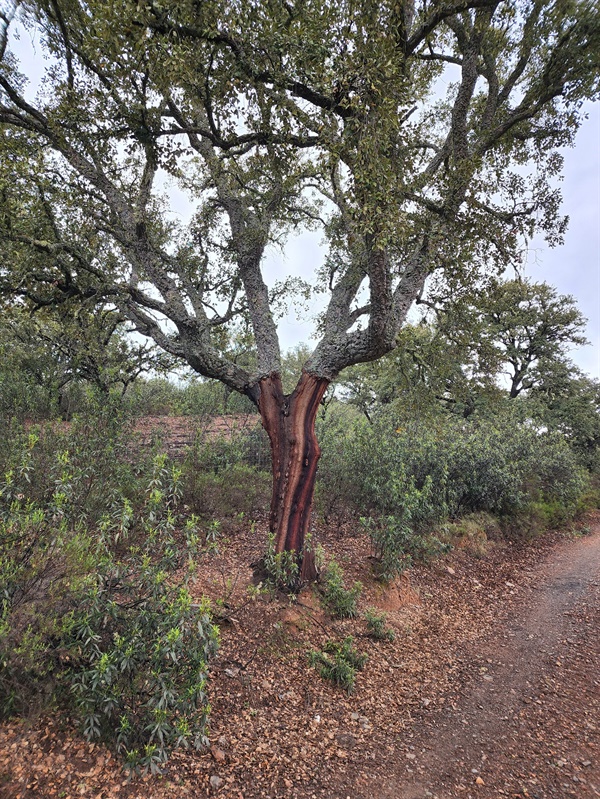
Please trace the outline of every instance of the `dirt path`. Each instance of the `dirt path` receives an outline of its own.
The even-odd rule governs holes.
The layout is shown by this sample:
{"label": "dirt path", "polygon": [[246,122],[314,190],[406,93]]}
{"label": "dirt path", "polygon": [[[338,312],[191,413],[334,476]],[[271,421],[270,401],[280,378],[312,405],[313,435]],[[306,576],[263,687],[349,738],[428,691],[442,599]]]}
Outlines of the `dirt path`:
{"label": "dirt path", "polygon": [[497,631],[467,670],[472,675],[454,705],[422,719],[415,737],[406,775],[388,781],[379,796],[406,799],[465,797],[528,796],[537,799],[553,797],[600,797],[600,526],[596,526],[591,536],[563,546],[536,569],[533,595],[515,618]]}
{"label": "dirt path", "polygon": [[[447,559],[405,575],[394,589],[384,592],[369,573],[367,540],[329,530],[326,547],[344,566],[347,584],[358,578],[364,583],[361,612],[372,605],[385,610],[396,633],[395,642],[374,641],[366,636],[363,618],[334,620],[321,610],[316,596],[310,594],[295,605],[282,599],[247,600],[248,563],[260,555],[261,539],[231,532],[220,556],[207,555],[202,564],[198,595],[206,592],[217,602],[226,590],[233,623],[222,625],[222,647],[211,668],[210,693],[212,706],[211,749],[175,753],[163,776],[126,779],[116,758],[104,747],[87,743],[60,715],[0,724],[0,799],[259,799],[481,799],[525,797],[532,799],[600,799],[600,524],[595,523],[591,534],[575,541],[556,534],[524,547],[499,541],[482,557],[458,549]],[[307,663],[307,651],[351,634],[369,660],[351,695],[321,679]]]}

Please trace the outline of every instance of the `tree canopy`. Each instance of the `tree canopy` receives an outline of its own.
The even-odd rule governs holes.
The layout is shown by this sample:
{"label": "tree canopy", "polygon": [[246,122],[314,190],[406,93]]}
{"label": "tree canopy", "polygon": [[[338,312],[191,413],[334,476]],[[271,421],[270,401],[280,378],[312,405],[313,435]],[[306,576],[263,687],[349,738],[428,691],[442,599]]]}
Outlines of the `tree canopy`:
{"label": "tree canopy", "polygon": [[511,400],[537,389],[537,396],[546,396],[548,386],[556,384],[557,377],[568,381],[576,372],[569,358],[570,348],[588,343],[582,332],[587,322],[571,296],[561,295],[548,283],[536,283],[520,278],[512,280],[491,280],[485,288],[471,293],[462,293],[456,300],[446,299],[430,319],[431,309],[416,325],[407,325],[401,330],[397,350],[373,363],[355,366],[340,377],[340,384],[348,399],[367,415],[383,405],[401,402],[412,407],[418,405],[422,411],[441,406],[467,417],[481,407],[494,404],[506,394]]}
{"label": "tree canopy", "polygon": [[[168,351],[185,359],[198,371],[248,393],[260,377],[279,371],[280,356],[269,290],[260,272],[266,248],[293,226],[322,222],[330,246],[321,281],[332,293],[309,369],[329,380],[350,363],[373,359],[392,348],[407,311],[434,270],[476,276],[478,268],[506,265],[518,259],[523,236],[541,228],[552,242],[559,240],[565,225],[558,212],[559,195],[549,184],[562,165],[556,148],[572,143],[583,99],[597,93],[600,40],[595,2],[499,2],[495,0],[409,3],[162,2],[68,2],[22,3],[19,12],[23,25],[36,28],[50,57],[44,86],[34,100],[27,95],[22,69],[10,51],[7,14],[4,19],[0,120],[3,125],[2,226],[4,286],[41,304],[77,294],[110,300]],[[249,316],[257,350],[256,368],[250,373],[226,358],[223,334],[243,315]],[[187,228],[165,213],[159,178],[169,174],[195,203],[196,213]]]}

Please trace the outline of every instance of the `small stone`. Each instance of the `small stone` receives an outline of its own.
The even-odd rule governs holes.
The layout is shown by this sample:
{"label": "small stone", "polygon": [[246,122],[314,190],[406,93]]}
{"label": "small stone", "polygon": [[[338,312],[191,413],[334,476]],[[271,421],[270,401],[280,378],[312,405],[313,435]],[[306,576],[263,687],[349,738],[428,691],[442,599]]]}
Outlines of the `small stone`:
{"label": "small stone", "polygon": [[356,739],[352,734],[343,732],[338,732],[335,736],[336,741],[340,747],[347,749],[353,748],[356,743]]}
{"label": "small stone", "polygon": [[479,776],[478,776],[475,781],[475,784],[481,786],[485,784],[483,779]]}
{"label": "small stone", "polygon": [[407,759],[414,760],[416,757],[417,756],[413,753],[406,753],[406,755]]}
{"label": "small stone", "polygon": [[360,717],[360,714],[356,712],[352,712],[351,715],[351,720],[356,721],[358,721]]}
{"label": "small stone", "polygon": [[585,760],[580,762],[583,767],[588,767],[591,765],[591,761],[589,760]]}
{"label": "small stone", "polygon": [[223,779],[216,775],[212,775],[210,778],[210,785],[213,790],[217,791],[221,787],[223,783]]}

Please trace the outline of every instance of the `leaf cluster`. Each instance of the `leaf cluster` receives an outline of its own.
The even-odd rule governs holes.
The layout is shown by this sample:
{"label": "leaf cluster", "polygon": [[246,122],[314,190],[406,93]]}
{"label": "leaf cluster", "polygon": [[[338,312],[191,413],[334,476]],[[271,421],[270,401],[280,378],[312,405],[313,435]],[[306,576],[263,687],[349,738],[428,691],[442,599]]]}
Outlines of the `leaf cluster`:
{"label": "leaf cluster", "polygon": [[349,590],[345,587],[343,571],[335,559],[331,558],[320,577],[321,599],[322,603],[332,615],[338,618],[355,618],[358,614],[358,608],[357,604],[363,587],[357,580]]}
{"label": "leaf cluster", "polygon": [[358,652],[355,648],[352,636],[348,636],[340,642],[332,640],[327,641],[322,651],[312,650],[309,654],[309,661],[310,665],[317,668],[322,677],[345,689],[349,694],[353,691],[357,672],[363,669],[368,659],[366,654]]}

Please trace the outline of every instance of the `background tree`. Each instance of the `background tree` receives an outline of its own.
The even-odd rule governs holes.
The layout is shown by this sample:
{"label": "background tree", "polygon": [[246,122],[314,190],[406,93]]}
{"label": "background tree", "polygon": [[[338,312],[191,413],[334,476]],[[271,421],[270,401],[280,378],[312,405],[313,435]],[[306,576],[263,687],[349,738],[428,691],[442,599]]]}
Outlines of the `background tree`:
{"label": "background tree", "polygon": [[[27,92],[7,35],[12,15],[4,13],[0,47],[0,120],[3,130],[0,184],[4,290],[41,305],[79,296],[111,303],[165,351],[185,360],[194,370],[252,398],[271,440],[273,467],[271,522],[277,549],[301,552],[309,521],[319,450],[314,433],[314,415],[329,383],[348,365],[375,360],[393,349],[410,305],[422,294],[427,277],[440,269],[450,281],[475,280],[482,269],[503,268],[518,259],[522,240],[538,229],[556,244],[566,227],[558,212],[559,194],[550,187],[562,164],[557,148],[571,144],[580,118],[581,101],[598,93],[600,20],[596,1],[468,0],[344,4],[259,2],[148,2],[140,6],[121,0],[43,0],[22,5],[21,18],[38,31],[49,60],[44,90],[35,101]],[[266,247],[296,226],[321,223],[330,247],[319,281],[331,293],[315,346],[291,395],[281,385],[281,357],[272,305],[287,285],[268,287],[261,272]],[[158,184],[168,174],[191,197],[196,211],[187,228],[164,212]],[[257,358],[250,369],[227,357],[227,340],[246,321],[250,325]],[[312,575],[312,559],[304,557],[302,576]]]}
{"label": "background tree", "polygon": [[554,377],[571,374],[573,370],[568,349],[588,343],[582,331],[587,323],[572,297],[558,294],[555,288],[545,283],[535,283],[519,278],[507,281],[493,280],[476,292],[462,292],[458,298],[426,303],[436,310],[432,321],[424,317],[419,325],[405,326],[399,335],[397,350],[374,363],[362,365],[346,371],[340,381],[350,401],[367,414],[378,406],[400,401],[403,394],[406,402],[422,406],[441,405],[466,417],[498,399],[506,388],[509,398],[514,399],[534,388],[540,388],[540,396],[546,392],[545,386],[555,385]]}
{"label": "background tree", "polygon": [[570,363],[559,361],[547,364],[545,369],[539,373],[539,381],[531,390],[528,397],[529,408],[548,429],[560,431],[569,443],[583,465],[590,471],[596,474],[600,474],[600,382],[585,375]]}
{"label": "background tree", "polygon": [[393,404],[399,412],[403,409],[408,417],[426,417],[444,410],[467,418],[477,410],[495,405],[503,394],[496,382],[497,360],[482,338],[480,329],[477,325],[461,330],[449,311],[433,323],[424,318],[417,325],[406,325],[399,334],[397,349],[375,362],[356,366],[344,371],[338,381],[346,400],[361,409],[369,420],[384,406]]}
{"label": "background tree", "polygon": [[91,309],[71,303],[64,303],[56,308],[46,308],[33,315],[21,304],[5,309],[0,320],[0,346],[4,355],[1,370],[4,375],[3,383],[18,380],[48,398],[46,412],[51,414],[58,409],[64,417],[70,415],[68,391],[76,385],[88,385],[102,395],[107,395],[111,389],[118,388],[123,394],[142,374],[166,372],[173,367],[173,359],[146,340],[135,341],[122,316],[114,310],[99,308]]}
{"label": "background tree", "polygon": [[568,360],[568,349],[588,343],[583,333],[586,323],[572,296],[558,295],[556,289],[545,283],[534,283],[518,279],[511,281],[494,283],[489,291],[484,294],[475,313],[480,312],[487,342],[496,352],[497,359],[510,383],[509,394],[512,399],[543,382],[543,375],[558,365],[564,365]]}

